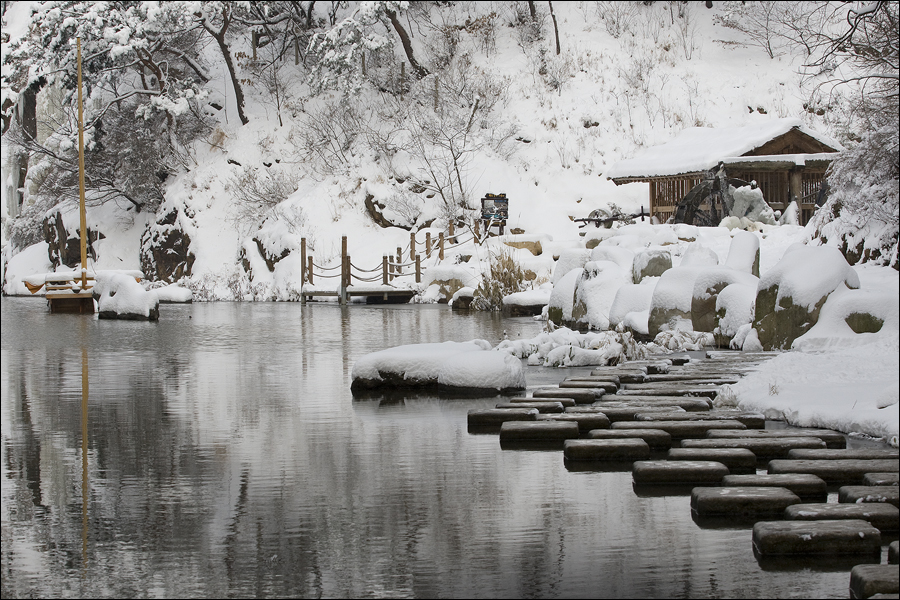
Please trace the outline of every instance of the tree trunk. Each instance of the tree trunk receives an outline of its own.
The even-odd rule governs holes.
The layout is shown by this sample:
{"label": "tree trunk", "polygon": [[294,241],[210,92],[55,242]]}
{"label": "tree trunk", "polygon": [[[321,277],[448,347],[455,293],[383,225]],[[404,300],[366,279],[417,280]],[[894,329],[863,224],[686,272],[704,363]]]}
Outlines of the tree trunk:
{"label": "tree trunk", "polygon": [[561,51],[557,21],[555,14],[553,10],[552,1],[548,0],[548,3],[550,8],[550,12],[552,19],[554,27],[556,46],[556,54],[559,55]]}
{"label": "tree trunk", "polygon": [[201,18],[201,23],[204,28],[216,41],[224,58],[234,90],[238,114],[242,124],[246,125],[249,121],[244,112],[245,101],[241,86],[238,80],[232,57],[225,38],[227,30],[230,24],[230,19],[227,4],[222,10],[223,24],[219,31],[213,30],[205,18]]}
{"label": "tree trunk", "polygon": [[385,12],[389,18],[392,25],[400,38],[402,44],[408,60],[413,70],[416,74],[417,78],[421,79],[429,74],[428,70],[417,62],[414,55],[409,36],[398,19],[395,11],[387,10]]}

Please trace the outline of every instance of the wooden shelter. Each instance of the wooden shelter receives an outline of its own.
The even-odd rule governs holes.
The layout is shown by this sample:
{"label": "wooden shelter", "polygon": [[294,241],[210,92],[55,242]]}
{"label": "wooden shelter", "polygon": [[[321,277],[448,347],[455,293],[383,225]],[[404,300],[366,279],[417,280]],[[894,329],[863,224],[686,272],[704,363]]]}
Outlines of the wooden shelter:
{"label": "wooden shelter", "polygon": [[729,128],[691,128],[683,131],[667,144],[650,148],[634,158],[614,164],[606,176],[618,185],[633,182],[646,182],[650,184],[649,198],[650,214],[664,222],[672,216],[678,204],[692,188],[703,180],[705,172],[724,161],[727,176],[749,181],[756,180],[771,208],[782,211],[795,199],[800,207],[801,223],[805,224],[814,213],[816,199],[824,182],[826,170],[835,156],[842,148],[837,142],[804,126],[798,118],[769,120],[748,126]]}

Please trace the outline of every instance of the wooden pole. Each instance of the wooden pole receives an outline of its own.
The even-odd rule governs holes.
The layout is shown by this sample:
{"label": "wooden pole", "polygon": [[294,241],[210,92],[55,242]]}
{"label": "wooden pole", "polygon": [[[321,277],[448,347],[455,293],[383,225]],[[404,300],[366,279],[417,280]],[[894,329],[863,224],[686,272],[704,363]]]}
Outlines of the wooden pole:
{"label": "wooden pole", "polygon": [[252,43],[253,61],[257,61],[257,48],[258,44],[257,33],[255,31],[251,33]]}
{"label": "wooden pole", "polygon": [[397,247],[397,261],[396,259],[397,268],[396,270],[398,274],[402,274],[402,251],[401,247]]}
{"label": "wooden pole", "polygon": [[347,291],[349,276],[348,278],[349,264],[347,249],[347,236],[342,236],[342,251],[341,255],[342,259],[341,264],[341,276],[340,299],[341,304],[347,304]]}
{"label": "wooden pole", "polygon": [[306,238],[302,236],[301,241],[301,285],[307,281],[306,269],[307,257],[307,253]]}
{"label": "wooden pole", "polygon": [[295,65],[299,65],[299,41],[296,37],[294,43]]}
{"label": "wooden pole", "polygon": [[313,257],[309,255],[308,260],[307,274],[308,278],[308,282],[311,286],[314,283],[313,278]]}
{"label": "wooden pole", "polygon": [[425,246],[425,250],[426,258],[430,258],[431,252],[431,234],[430,232],[426,232]]}
{"label": "wooden pole", "polygon": [[416,276],[415,274],[416,283],[421,283],[421,264],[420,257],[417,253],[415,256],[415,262]]}
{"label": "wooden pole", "polygon": [[456,244],[455,231],[455,225],[454,221],[451,220],[449,224],[449,240],[450,244]]}
{"label": "wooden pole", "polygon": [[474,224],[474,234],[476,239],[476,243],[480,242],[479,241],[480,236],[479,229],[479,225],[480,221],[476,220]]}
{"label": "wooden pole", "polygon": [[383,257],[382,267],[383,273],[382,281],[383,285],[388,285],[388,255],[384,254]]}
{"label": "wooden pole", "polygon": [[443,232],[439,232],[439,258],[442,262],[444,259],[444,245],[445,237]]}
{"label": "wooden pole", "polygon": [[413,261],[416,253],[416,248],[415,233],[411,231],[410,236],[410,247],[409,252],[410,260]]}
{"label": "wooden pole", "polygon": [[84,131],[82,85],[81,44],[80,36],[77,40],[77,54],[78,70],[77,75],[78,97],[78,122],[79,164],[79,194],[80,204],[79,208],[80,220],[80,247],[81,269],[81,287],[83,291],[86,287],[87,273],[86,267],[87,255],[86,249],[87,237],[85,198],[85,177],[84,154]]}

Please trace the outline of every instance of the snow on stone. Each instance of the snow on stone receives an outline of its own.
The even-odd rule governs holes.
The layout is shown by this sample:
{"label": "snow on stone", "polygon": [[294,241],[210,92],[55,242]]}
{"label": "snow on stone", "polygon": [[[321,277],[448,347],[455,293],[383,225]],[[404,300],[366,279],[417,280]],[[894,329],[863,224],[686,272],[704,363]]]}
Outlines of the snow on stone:
{"label": "snow on stone", "polygon": [[609,312],[609,319],[610,327],[615,328],[621,324],[625,327],[642,334],[647,335],[648,331],[647,323],[652,297],[658,278],[648,277],[639,284],[626,284],[618,288]]}
{"label": "snow on stone", "polygon": [[751,186],[743,186],[732,190],[733,198],[734,202],[731,211],[731,215],[740,218],[746,218],[753,222],[761,222],[765,224],[772,225],[776,224],[774,213],[770,206],[765,201],[761,188],[754,188]]}
{"label": "snow on stone", "polygon": [[553,284],[553,289],[549,298],[548,309],[550,311],[558,310],[563,320],[568,321],[572,320],[573,316],[574,298],[576,287],[583,271],[582,266],[569,271],[557,282]]}
{"label": "snow on stone", "polygon": [[781,261],[761,277],[758,290],[765,290],[776,284],[779,286],[776,303],[776,311],[784,298],[791,298],[793,304],[812,309],[815,304],[842,284],[852,289],[858,288],[860,284],[858,274],[848,263],[840,251],[832,247],[818,247],[794,244],[785,253]]}
{"label": "snow on stone", "polygon": [[556,263],[551,280],[554,285],[558,284],[562,278],[574,270],[582,268],[591,258],[591,251],[586,249],[575,249],[562,252]]}
{"label": "snow on stone", "polygon": [[723,315],[718,321],[719,334],[730,339],[736,336],[741,327],[749,324],[753,321],[757,286],[757,282],[751,283],[732,283],[726,286],[718,295],[716,299],[716,312]]}
{"label": "snow on stone", "polygon": [[610,308],[616,296],[618,289],[629,281],[630,275],[615,263],[610,261],[592,261],[585,265],[576,285],[575,296],[575,306],[572,313],[579,312],[577,319],[579,323],[587,324],[588,328],[601,330],[608,329],[610,325],[609,318]]}
{"label": "snow on stone", "polygon": [[622,247],[601,244],[592,250],[590,260],[593,261],[610,261],[615,263],[624,270],[631,273],[635,254],[632,250]]}
{"label": "snow on stone", "polygon": [[549,304],[551,294],[553,289],[552,285],[548,283],[543,285],[537,289],[518,292],[503,297],[502,304],[506,306],[532,306],[545,305]]}
{"label": "snow on stone", "polygon": [[580,333],[565,327],[561,327],[549,332],[544,332],[531,339],[503,340],[496,349],[519,358],[528,358],[528,365],[538,365],[550,367],[598,366],[618,364],[627,360],[641,360],[653,353],[660,353],[666,351],[653,344],[637,344],[629,333],[607,331]]}
{"label": "snow on stone", "polygon": [[159,297],[155,291],[146,291],[136,280],[133,275],[116,272],[101,271],[96,274],[96,280],[93,290],[95,297],[98,297],[98,312],[103,313],[113,313],[119,316],[141,316],[147,318],[152,318],[155,310],[158,318]]}
{"label": "snow on stone", "polygon": [[489,343],[483,340],[475,340],[468,342],[450,342],[406,345],[387,349],[365,355],[354,364],[351,374],[354,387],[376,387],[380,385],[399,386],[413,386],[434,385],[461,388],[502,390],[525,388],[525,374],[521,362],[509,353],[492,351]]}
{"label": "snow on stone", "polygon": [[653,293],[650,310],[652,320],[655,312],[663,317],[658,325],[660,331],[669,329],[673,330],[692,331],[693,327],[690,317],[694,286],[696,278],[705,270],[701,267],[676,267],[666,271],[659,279]]}
{"label": "snow on stone", "polygon": [[752,233],[745,231],[736,231],[732,240],[729,249],[727,258],[724,266],[744,272],[754,274],[754,264],[759,268],[758,262],[760,249],[760,240],[758,236]]}
{"label": "snow on stone", "polygon": [[696,241],[689,244],[682,257],[681,266],[692,266],[696,267],[709,266],[717,266],[719,259],[716,253],[701,243]]}

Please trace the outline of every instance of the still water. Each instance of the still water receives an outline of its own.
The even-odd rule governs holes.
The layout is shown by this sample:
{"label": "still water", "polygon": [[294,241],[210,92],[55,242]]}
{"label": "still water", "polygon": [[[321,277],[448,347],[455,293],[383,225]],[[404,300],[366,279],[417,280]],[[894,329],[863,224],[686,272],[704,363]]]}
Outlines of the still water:
{"label": "still water", "polygon": [[[496,344],[504,336],[534,337],[541,325],[528,318],[503,319],[491,314],[456,315],[445,306],[338,306],[334,304],[224,303],[161,306],[159,323],[101,321],[93,317],[49,315],[42,299],[2,299],[2,597],[236,597],[257,596],[366,597],[847,597],[850,569],[762,570],[752,554],[749,527],[701,529],[691,518],[688,495],[636,496],[628,472],[568,472],[559,451],[502,451],[496,435],[468,435],[465,415],[470,408],[493,406],[498,398],[444,399],[432,396],[355,400],[349,392],[351,366],[363,354],[401,344],[482,338]],[[578,371],[528,367],[528,385],[555,383]]]}

